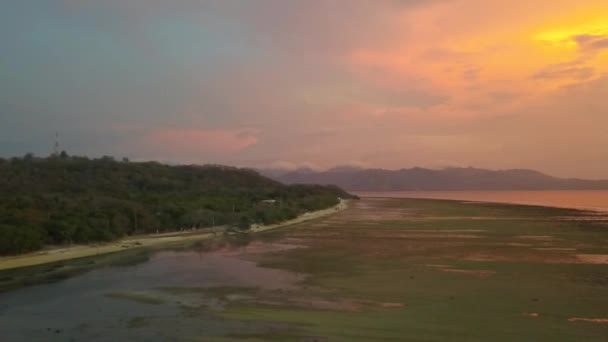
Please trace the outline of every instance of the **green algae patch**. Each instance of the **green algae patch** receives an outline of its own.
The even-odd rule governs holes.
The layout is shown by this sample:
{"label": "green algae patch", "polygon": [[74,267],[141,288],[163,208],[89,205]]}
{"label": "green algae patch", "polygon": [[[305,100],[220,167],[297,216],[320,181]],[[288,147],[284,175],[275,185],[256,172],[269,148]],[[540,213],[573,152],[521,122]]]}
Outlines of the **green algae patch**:
{"label": "green algae patch", "polygon": [[155,295],[150,293],[140,292],[112,292],[105,295],[105,296],[110,298],[121,299],[143,304],[158,305],[163,304],[164,300]]}
{"label": "green algae patch", "polygon": [[131,318],[127,323],[128,328],[131,329],[143,328],[149,325],[149,324],[148,320],[144,317],[133,317],[135,318]]}

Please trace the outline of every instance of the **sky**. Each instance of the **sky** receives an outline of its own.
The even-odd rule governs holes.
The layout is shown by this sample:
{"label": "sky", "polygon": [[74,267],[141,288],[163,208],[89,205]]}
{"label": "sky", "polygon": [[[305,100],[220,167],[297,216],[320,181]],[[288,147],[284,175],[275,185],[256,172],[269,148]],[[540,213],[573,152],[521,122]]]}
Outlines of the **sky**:
{"label": "sky", "polygon": [[608,178],[608,2],[604,0],[292,0],[27,0],[4,2],[0,11],[0,156],[9,157],[30,152],[42,156],[50,154],[58,131],[60,147],[70,154],[95,156],[108,155],[173,163],[214,163],[263,168],[329,167],[340,165],[389,168],[470,166],[495,169],[528,168],[563,177]]}

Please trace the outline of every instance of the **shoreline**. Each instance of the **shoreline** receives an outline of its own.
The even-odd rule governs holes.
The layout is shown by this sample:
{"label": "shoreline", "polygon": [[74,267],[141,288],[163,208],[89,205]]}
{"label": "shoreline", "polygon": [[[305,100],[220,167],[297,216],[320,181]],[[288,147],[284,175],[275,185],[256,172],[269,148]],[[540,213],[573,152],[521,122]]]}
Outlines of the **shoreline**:
{"label": "shoreline", "polygon": [[[195,231],[177,232],[134,236],[111,242],[102,244],[80,245],[43,250],[15,256],[0,257],[0,271],[11,270],[20,268],[76,259],[137,249],[167,246],[209,239],[216,237],[218,232],[217,227]],[[268,231],[293,225],[328,216],[341,211],[349,207],[349,201],[341,200],[339,204],[330,208],[302,214],[294,219],[267,226],[255,225],[245,233],[250,234]],[[224,232],[224,228],[219,232]]]}
{"label": "shoreline", "polygon": [[[608,190],[471,190],[456,190],[452,191],[434,190],[422,190],[418,191],[351,191],[362,198],[411,199],[418,199],[456,201],[511,205],[517,205],[563,209],[567,209],[608,215]],[[601,202],[594,201],[593,203],[579,203],[575,199],[574,203],[565,200],[559,197],[572,194],[587,194],[602,195]],[[547,194],[558,195],[558,197],[548,201],[547,198],[539,198],[533,199],[527,198],[531,195]]]}

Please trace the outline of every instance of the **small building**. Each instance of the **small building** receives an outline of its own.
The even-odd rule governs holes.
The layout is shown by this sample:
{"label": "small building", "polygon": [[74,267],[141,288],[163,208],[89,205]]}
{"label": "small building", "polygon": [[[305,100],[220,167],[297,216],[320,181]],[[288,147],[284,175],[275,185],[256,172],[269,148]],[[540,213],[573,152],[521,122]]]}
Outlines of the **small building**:
{"label": "small building", "polygon": [[261,203],[269,205],[273,205],[276,204],[277,201],[273,199],[265,199],[267,200],[262,200]]}

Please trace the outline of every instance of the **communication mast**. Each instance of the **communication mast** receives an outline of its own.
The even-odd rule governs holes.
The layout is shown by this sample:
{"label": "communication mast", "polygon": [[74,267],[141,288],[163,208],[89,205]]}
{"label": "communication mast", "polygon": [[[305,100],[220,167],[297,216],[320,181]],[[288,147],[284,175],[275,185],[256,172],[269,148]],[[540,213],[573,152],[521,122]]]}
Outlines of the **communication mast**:
{"label": "communication mast", "polygon": [[55,135],[54,150],[53,155],[56,156],[60,155],[59,154],[59,134],[57,131]]}

